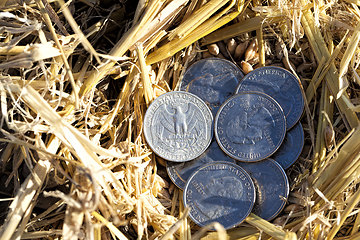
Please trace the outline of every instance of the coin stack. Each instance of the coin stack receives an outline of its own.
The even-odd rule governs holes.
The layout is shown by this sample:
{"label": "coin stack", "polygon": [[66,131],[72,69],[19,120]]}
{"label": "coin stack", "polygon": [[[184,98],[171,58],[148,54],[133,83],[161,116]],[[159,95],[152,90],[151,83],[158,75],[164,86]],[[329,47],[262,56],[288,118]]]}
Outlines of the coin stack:
{"label": "coin stack", "polygon": [[299,120],[303,112],[304,102],[300,84],[296,77],[286,70],[278,67],[263,67],[250,72],[244,77],[240,70],[232,62],[219,58],[208,58],[199,61],[190,66],[183,77],[179,91],[166,93],[155,99],[146,112],[144,120],[144,135],[149,146],[156,154],[166,160],[168,174],[175,185],[184,190],[183,195],[183,204],[190,207],[189,217],[200,226],[204,226],[216,220],[227,229],[237,226],[252,212],[266,220],[273,220],[284,208],[289,192],[289,183],[284,169],[289,168],[300,155],[304,142],[303,130]]}

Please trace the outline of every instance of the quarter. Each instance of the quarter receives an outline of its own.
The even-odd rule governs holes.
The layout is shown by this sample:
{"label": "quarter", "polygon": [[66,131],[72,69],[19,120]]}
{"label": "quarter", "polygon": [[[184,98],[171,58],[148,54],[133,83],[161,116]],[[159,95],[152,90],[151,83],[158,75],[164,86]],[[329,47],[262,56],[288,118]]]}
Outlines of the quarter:
{"label": "quarter", "polygon": [[264,219],[269,221],[273,219],[281,212],[285,205],[289,192],[289,186],[288,179],[282,167],[278,163],[271,159],[267,159],[259,162],[251,163],[238,162],[238,165],[245,169],[249,174],[251,176],[256,188],[257,196],[255,204],[253,209],[253,213]]}
{"label": "quarter", "polygon": [[300,122],[299,122],[292,128],[287,132],[284,140],[282,144],[278,150],[272,155],[272,158],[277,162],[285,169],[289,168],[293,163],[297,160],[301,153],[304,145],[304,134],[302,126]]}
{"label": "quarter", "polygon": [[237,87],[244,75],[236,65],[227,60],[219,58],[206,58],[196,62],[189,67],[185,73],[181,81],[180,90],[192,93],[198,96],[205,101],[213,113],[214,116],[221,105],[224,101],[234,94]]}
{"label": "quarter", "polygon": [[211,111],[203,101],[198,97],[190,93],[177,91],[169,92],[160,96],[154,100],[147,110],[144,119],[144,135],[147,142],[151,149],[159,156],[169,161],[180,162],[188,161],[194,159],[202,154],[207,148],[211,142],[212,138],[212,131],[213,117]]}
{"label": "quarter", "polygon": [[235,163],[235,160],[226,155],[220,148],[214,139],[209,148],[201,155],[194,160],[180,163],[167,161],[166,168],[169,176],[175,185],[181,189],[184,189],[186,183],[189,177],[196,171],[201,167],[209,163],[219,161],[223,161]]}
{"label": "quarter", "polygon": [[189,217],[200,226],[204,226],[212,222],[217,221],[227,229],[234,227],[243,222],[250,213],[253,207],[255,200],[255,188],[250,176],[242,168],[235,164],[226,162],[217,162],[207,164],[194,173],[189,179],[185,187],[183,198],[184,205],[190,207]]}
{"label": "quarter", "polygon": [[289,129],[297,123],[301,116],[303,111],[304,105],[304,100],[300,84],[297,78],[293,74],[286,70],[282,68],[269,66],[270,67],[263,67],[256,69],[245,76],[239,85],[236,91],[237,93],[245,91],[256,91],[265,93],[271,96],[279,103],[283,110],[286,117],[287,129]]}
{"label": "quarter", "polygon": [[264,93],[256,92],[243,92],[230,98],[222,105],[217,114],[215,120],[215,136],[219,145],[227,155],[240,161],[251,162],[258,161],[266,158],[273,154],[280,146],[284,138],[286,130],[286,123],[284,114],[279,104],[272,98]]}

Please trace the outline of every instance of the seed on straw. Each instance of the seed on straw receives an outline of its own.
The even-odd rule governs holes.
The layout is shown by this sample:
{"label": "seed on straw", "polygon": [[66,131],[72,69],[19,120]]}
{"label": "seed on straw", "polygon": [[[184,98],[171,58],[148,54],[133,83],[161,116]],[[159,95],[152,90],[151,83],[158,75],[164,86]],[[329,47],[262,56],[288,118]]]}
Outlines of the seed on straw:
{"label": "seed on straw", "polygon": [[215,56],[216,56],[218,55],[220,51],[218,45],[214,43],[215,44],[211,44],[207,46],[208,49],[210,54],[211,54]]}
{"label": "seed on straw", "polygon": [[333,146],[335,133],[334,134],[334,129],[333,131],[332,127],[331,127],[327,125],[324,129],[324,136],[325,140],[326,148],[329,149]]}
{"label": "seed on straw", "polygon": [[257,39],[254,39],[249,45],[247,49],[246,48],[245,57],[245,61],[249,61],[249,60],[254,58],[254,57],[258,51],[258,44]]}
{"label": "seed on straw", "polygon": [[249,42],[250,41],[244,41],[246,42],[239,43],[236,48],[235,50],[234,57],[235,60],[239,60],[243,55],[244,54],[246,49],[247,49]]}
{"label": "seed on straw", "polygon": [[231,58],[230,57],[230,56],[228,52],[227,47],[223,41],[219,41],[218,43],[217,41],[217,44],[219,48],[221,54],[227,59]]}
{"label": "seed on straw", "polygon": [[231,38],[227,43],[227,48],[230,54],[230,55],[234,56],[235,50],[237,46],[237,44],[235,40],[236,39]]}
{"label": "seed on straw", "polygon": [[241,67],[244,73],[246,74],[252,71],[253,71],[253,69],[252,65],[245,61],[241,61]]}
{"label": "seed on straw", "polygon": [[258,64],[260,59],[259,57],[259,53],[257,51],[251,59],[250,60],[249,58],[247,62],[252,65]]}

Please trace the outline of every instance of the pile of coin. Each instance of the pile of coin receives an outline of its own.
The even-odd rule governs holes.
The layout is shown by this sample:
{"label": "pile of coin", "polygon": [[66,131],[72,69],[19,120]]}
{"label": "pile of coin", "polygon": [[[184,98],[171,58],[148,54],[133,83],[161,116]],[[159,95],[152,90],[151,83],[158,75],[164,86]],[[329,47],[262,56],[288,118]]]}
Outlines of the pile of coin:
{"label": "pile of coin", "polygon": [[286,70],[278,67],[261,67],[244,76],[236,65],[227,60],[216,58],[207,58],[199,61],[190,66],[184,75],[179,91],[170,92],[160,96],[149,106],[144,119],[144,135],[151,149],[160,157],[167,160],[167,171],[174,184],[183,190],[183,203],[191,209],[189,215],[194,222],[201,226],[217,221],[227,229],[239,225],[251,212],[269,221],[275,218],[284,208],[289,192],[289,183],[284,169],[290,167],[300,155],[304,141],[303,130],[299,121],[305,105],[300,85],[296,77]]}

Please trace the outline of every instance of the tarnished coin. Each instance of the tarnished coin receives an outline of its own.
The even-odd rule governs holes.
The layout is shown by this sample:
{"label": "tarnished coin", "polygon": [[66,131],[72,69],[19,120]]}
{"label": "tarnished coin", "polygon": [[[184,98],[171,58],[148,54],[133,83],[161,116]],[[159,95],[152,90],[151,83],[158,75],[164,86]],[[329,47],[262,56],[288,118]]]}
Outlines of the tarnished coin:
{"label": "tarnished coin", "polygon": [[258,161],[267,158],[279,148],[284,138],[286,130],[286,123],[284,114],[279,104],[272,98],[264,93],[256,92],[243,92],[230,98],[222,105],[217,114],[215,120],[215,136],[218,143],[225,153],[234,158],[240,161],[251,162]]}
{"label": "tarnished coin", "polygon": [[207,103],[214,116],[224,101],[234,94],[236,88],[243,77],[243,74],[237,66],[228,60],[217,58],[207,58],[196,62],[189,67],[185,73],[181,82],[180,90],[190,92],[198,96]]}
{"label": "tarnished coin", "polygon": [[271,159],[267,159],[265,160],[253,163],[238,162],[238,165],[242,167],[251,176],[256,188],[257,195],[254,207],[252,212],[257,215],[266,220],[270,220],[274,218],[281,212],[285,205],[289,192],[289,186],[288,179],[282,167],[278,163]]}
{"label": "tarnished coin", "polygon": [[302,149],[304,145],[304,134],[302,126],[300,122],[299,122],[292,128],[287,132],[284,140],[281,146],[280,147],[271,157],[273,159],[277,162],[285,169],[289,168],[298,158],[301,153]]}
{"label": "tarnished coin", "polygon": [[180,163],[172,162],[168,161],[166,164],[167,171],[170,178],[174,183],[177,186],[181,189],[184,189],[186,183],[189,177],[196,171],[201,167],[208,163],[219,161],[223,161],[235,163],[235,160],[226,155],[220,148],[214,139],[209,148],[201,155],[197,158],[191,161]]}
{"label": "tarnished coin", "polygon": [[234,227],[244,221],[251,211],[255,201],[255,188],[250,176],[242,168],[235,164],[226,162],[214,162],[204,166],[194,173],[189,179],[185,187],[183,198],[184,205],[190,207],[189,217],[200,226],[204,226],[212,222],[217,221],[227,229]]}
{"label": "tarnished coin", "polygon": [[212,138],[212,124],[213,118],[210,110],[200,98],[190,93],[176,91],[169,92],[160,96],[153,101],[146,112],[144,119],[144,134],[147,142],[152,150],[159,156],[167,160],[177,162],[184,162],[194,159],[202,154],[207,148],[211,142]]}
{"label": "tarnished coin", "polygon": [[237,93],[245,91],[256,91],[265,93],[269,95],[275,99],[280,105],[283,109],[286,119],[287,125],[287,129],[289,129],[297,123],[301,116],[303,111],[304,105],[304,101],[300,85],[298,80],[293,74],[286,70],[282,68],[268,66],[270,67],[262,67],[255,70],[247,74],[239,85],[237,89]]}

